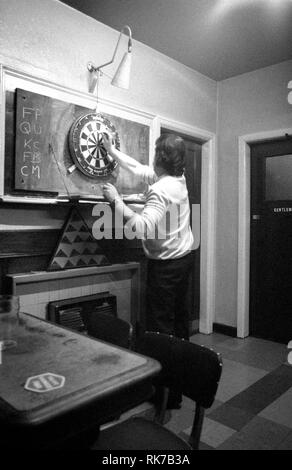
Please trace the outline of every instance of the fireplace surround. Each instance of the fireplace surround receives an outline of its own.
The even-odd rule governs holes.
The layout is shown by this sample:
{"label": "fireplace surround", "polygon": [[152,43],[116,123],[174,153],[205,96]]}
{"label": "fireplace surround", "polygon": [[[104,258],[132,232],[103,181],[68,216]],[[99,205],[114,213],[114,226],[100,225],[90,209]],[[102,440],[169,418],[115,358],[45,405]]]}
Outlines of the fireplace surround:
{"label": "fireplace surround", "polygon": [[133,326],[140,321],[140,263],[132,262],[127,263],[113,264],[108,266],[81,268],[50,272],[36,272],[13,274],[7,275],[9,292],[20,297],[20,310],[45,319],[48,318],[48,307],[50,302],[61,301],[65,299],[72,299],[83,296],[89,296],[102,293],[107,292],[116,297],[116,309],[118,317],[131,323]]}

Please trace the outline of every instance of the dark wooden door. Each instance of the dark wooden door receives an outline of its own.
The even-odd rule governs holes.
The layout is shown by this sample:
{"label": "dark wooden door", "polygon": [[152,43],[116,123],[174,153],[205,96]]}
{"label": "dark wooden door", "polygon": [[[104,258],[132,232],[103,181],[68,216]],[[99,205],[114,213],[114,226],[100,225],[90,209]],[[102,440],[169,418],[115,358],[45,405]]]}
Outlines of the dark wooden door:
{"label": "dark wooden door", "polygon": [[292,141],[290,137],[280,140],[256,144],[251,147],[251,265],[250,304],[250,330],[252,335],[262,338],[286,343],[292,338]]}
{"label": "dark wooden door", "polygon": [[[189,197],[191,213],[191,225],[193,221],[196,226],[192,226],[192,228],[196,242],[196,248],[193,253],[194,259],[194,265],[189,287],[188,299],[186,299],[189,306],[190,316],[190,320],[198,320],[200,313],[200,215],[201,193],[201,168],[202,142],[198,141],[191,137],[177,132],[174,133],[178,135],[184,139],[186,146],[186,159],[185,174]],[[163,128],[160,133],[166,133],[173,132]]]}

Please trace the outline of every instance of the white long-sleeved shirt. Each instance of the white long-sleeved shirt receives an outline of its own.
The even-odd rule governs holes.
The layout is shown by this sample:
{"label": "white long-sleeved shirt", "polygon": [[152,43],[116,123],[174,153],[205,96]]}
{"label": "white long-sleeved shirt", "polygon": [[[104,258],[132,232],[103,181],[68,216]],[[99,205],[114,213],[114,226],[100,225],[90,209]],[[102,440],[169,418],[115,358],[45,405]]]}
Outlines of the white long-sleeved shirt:
{"label": "white long-sleeved shirt", "polygon": [[180,258],[189,253],[192,249],[194,241],[190,225],[190,211],[186,181],[184,176],[178,177],[168,175],[164,175],[157,177],[154,171],[150,167],[143,165],[139,165],[135,170],[135,174],[139,176],[141,180],[151,185],[147,194],[145,205],[141,214],[136,214],[125,224],[135,232],[137,237],[141,238],[144,250],[147,257],[153,259],[171,259]]}

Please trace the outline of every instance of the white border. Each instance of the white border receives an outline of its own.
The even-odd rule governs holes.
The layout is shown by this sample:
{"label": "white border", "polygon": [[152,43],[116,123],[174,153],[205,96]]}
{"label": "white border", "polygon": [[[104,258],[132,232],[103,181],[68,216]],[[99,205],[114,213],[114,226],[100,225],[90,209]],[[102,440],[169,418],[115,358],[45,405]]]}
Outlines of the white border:
{"label": "white border", "polygon": [[[5,94],[6,90],[15,90],[16,87],[21,88],[57,99],[95,110],[97,105],[95,95],[89,93],[79,92],[75,90],[61,86],[41,78],[37,78],[31,75],[10,67],[0,64],[0,82],[1,86],[0,95],[0,191],[0,198],[7,202],[16,202],[46,204],[55,204],[59,202],[68,202],[66,195],[62,201],[53,198],[29,197],[4,194],[4,183],[5,153]],[[149,126],[150,133],[149,138],[149,163],[152,161],[153,157],[150,153],[154,147],[154,123],[155,115],[137,110],[128,106],[121,105],[108,100],[99,99],[98,111],[105,112],[114,116],[118,116],[123,118]],[[88,202],[97,203],[98,201],[96,199],[85,201]]]}
{"label": "white border", "polygon": [[216,226],[215,200],[216,188],[216,173],[217,169],[216,160],[216,153],[217,143],[215,134],[205,130],[165,118],[158,116],[154,123],[154,131],[158,138],[161,128],[166,128],[175,132],[180,132],[203,141],[202,148],[202,174],[201,197],[201,248],[200,271],[200,311],[199,332],[207,334],[212,333],[215,314],[215,248]]}
{"label": "white border", "polygon": [[238,270],[237,293],[237,336],[243,338],[249,335],[249,295],[250,289],[249,285],[250,281],[250,217],[251,181],[251,168],[250,145],[257,142],[272,140],[292,133],[292,128],[288,128],[257,133],[241,136],[239,138],[239,156],[238,207]]}

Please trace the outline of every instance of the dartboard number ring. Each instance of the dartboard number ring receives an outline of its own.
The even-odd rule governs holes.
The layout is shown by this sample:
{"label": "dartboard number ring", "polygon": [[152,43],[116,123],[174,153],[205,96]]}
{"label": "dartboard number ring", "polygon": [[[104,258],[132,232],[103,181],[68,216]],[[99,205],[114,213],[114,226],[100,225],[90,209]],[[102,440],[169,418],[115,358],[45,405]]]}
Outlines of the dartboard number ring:
{"label": "dartboard number ring", "polygon": [[92,178],[100,177],[104,177],[110,174],[117,167],[117,162],[109,159],[107,151],[103,145],[103,133],[107,133],[113,137],[114,144],[117,149],[121,148],[118,135],[114,126],[106,117],[101,114],[93,113],[89,113],[79,117],[72,125],[69,134],[69,147],[71,156],[77,168],[85,175]]}

